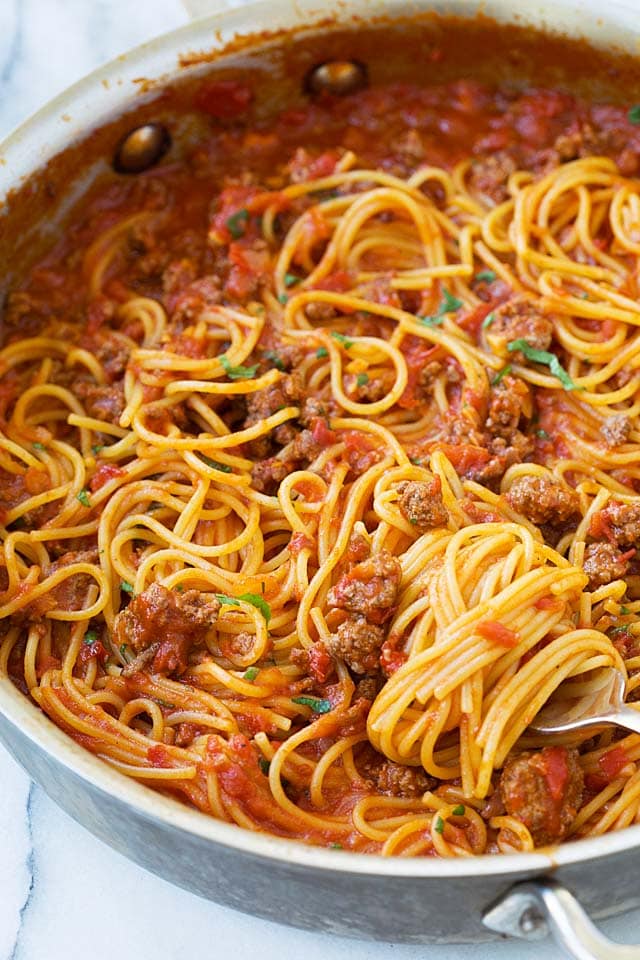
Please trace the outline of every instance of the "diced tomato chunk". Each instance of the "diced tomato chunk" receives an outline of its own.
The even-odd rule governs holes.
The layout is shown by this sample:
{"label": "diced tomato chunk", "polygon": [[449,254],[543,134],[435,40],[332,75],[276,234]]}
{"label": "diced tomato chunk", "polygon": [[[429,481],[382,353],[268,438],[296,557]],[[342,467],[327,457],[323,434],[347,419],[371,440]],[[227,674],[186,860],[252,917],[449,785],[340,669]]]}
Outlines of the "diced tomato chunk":
{"label": "diced tomato chunk", "polygon": [[125,471],[114,464],[106,463],[102,463],[97,470],[89,482],[89,486],[92,492],[95,492],[111,480],[125,475]]}
{"label": "diced tomato chunk", "polygon": [[476,625],[476,631],[483,637],[501,646],[512,648],[518,644],[520,638],[518,633],[506,627],[502,624],[496,621],[482,621]]}

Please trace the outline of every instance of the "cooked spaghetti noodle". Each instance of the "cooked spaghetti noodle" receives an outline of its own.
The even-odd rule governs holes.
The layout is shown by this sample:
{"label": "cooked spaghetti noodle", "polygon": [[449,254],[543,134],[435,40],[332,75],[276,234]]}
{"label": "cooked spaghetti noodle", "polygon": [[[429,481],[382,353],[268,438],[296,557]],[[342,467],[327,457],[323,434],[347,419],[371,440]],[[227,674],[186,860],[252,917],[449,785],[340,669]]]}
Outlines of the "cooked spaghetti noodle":
{"label": "cooked spaghetti noodle", "polygon": [[0,364],[1,668],[72,738],[123,773],[224,820],[317,844],[389,855],[459,856],[520,850],[624,827],[640,818],[640,737],[606,733],[549,746],[527,729],[547,701],[604,696],[611,666],[625,672],[632,704],[640,683],[640,465],[640,308],[637,297],[640,236],[639,133],[617,108],[605,114],[554,91],[508,94],[461,83],[442,89],[384,88],[312,103],[296,127],[288,115],[254,129],[208,103],[215,131],[191,156],[141,176],[95,186],[60,243],[9,298]]}

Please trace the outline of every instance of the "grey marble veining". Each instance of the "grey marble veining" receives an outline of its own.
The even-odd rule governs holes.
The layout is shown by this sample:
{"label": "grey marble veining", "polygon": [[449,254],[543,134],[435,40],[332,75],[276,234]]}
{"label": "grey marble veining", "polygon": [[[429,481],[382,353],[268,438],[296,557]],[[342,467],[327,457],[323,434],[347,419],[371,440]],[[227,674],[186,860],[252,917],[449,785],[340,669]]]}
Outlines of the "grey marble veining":
{"label": "grey marble veining", "polygon": [[[433,960],[558,960],[560,954],[549,945],[500,944],[488,946],[414,947],[356,943],[285,928],[238,914],[196,898],[143,871],[103,845],[62,814],[37,787],[33,786],[0,746],[0,960],[148,960],[182,960],[186,957],[239,958],[258,956],[263,960],[297,956],[306,960],[383,960],[421,960],[428,955]],[[186,14],[179,0],[0,0],[0,137],[55,94],[106,59],[185,21]],[[610,936],[627,942],[640,941],[640,917],[628,916],[602,925]]]}

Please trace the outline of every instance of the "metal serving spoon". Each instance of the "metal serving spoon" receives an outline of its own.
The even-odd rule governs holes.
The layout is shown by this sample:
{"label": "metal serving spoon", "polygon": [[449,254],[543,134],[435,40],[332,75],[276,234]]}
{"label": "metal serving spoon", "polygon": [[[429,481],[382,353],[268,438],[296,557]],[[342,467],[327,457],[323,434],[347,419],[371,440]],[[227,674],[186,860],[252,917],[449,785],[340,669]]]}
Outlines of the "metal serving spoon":
{"label": "metal serving spoon", "polygon": [[589,697],[565,702],[555,701],[545,707],[537,714],[529,728],[533,732],[547,735],[571,733],[575,731],[608,726],[618,726],[633,732],[640,733],[640,712],[625,704],[624,700],[626,684],[624,675],[616,668],[606,668],[611,675],[598,693],[597,698]]}

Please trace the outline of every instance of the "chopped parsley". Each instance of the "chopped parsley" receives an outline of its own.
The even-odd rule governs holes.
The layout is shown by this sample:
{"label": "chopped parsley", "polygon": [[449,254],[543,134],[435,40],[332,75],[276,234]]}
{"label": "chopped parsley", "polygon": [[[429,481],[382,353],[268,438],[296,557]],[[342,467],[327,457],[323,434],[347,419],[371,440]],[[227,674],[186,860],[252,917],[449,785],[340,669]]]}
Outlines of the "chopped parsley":
{"label": "chopped parsley", "polygon": [[336,331],[331,331],[331,336],[341,344],[344,348],[346,350],[350,349],[353,345],[353,341],[349,340],[346,336]]}
{"label": "chopped parsley", "polygon": [[532,347],[525,339],[521,338],[510,342],[507,346],[509,352],[519,351],[529,360],[548,366],[550,373],[560,381],[566,391],[577,390],[583,390],[584,388],[576,384],[562,366],[557,356],[547,351],[537,349]]}
{"label": "chopped parsley", "polygon": [[337,850],[341,850],[343,849],[343,845],[341,843],[337,842],[333,842],[329,844],[329,848],[332,849]]}
{"label": "chopped parsley", "polygon": [[295,285],[301,282],[301,278],[295,275],[290,273],[286,273],[284,277],[284,283],[287,288]]}
{"label": "chopped parsley", "polygon": [[98,639],[98,635],[96,630],[87,630],[83,638],[83,644],[87,645],[91,645]]}
{"label": "chopped parsley", "polygon": [[486,329],[490,327],[493,323],[495,319],[495,316],[493,312],[490,312],[485,318],[482,323],[482,329]]}
{"label": "chopped parsley", "polygon": [[465,804],[459,804],[452,809],[452,814],[456,816],[463,816],[465,813]]}
{"label": "chopped parsley", "polygon": [[628,118],[631,123],[635,125],[640,124],[640,104],[636,104],[631,107],[628,112]]}
{"label": "chopped parsley", "polygon": [[94,455],[95,456],[99,455],[102,450],[103,450],[104,446],[102,445],[96,444],[98,445],[92,445],[91,450]]}
{"label": "chopped parsley", "polygon": [[258,758],[258,763],[261,770],[264,775],[268,776],[270,768],[270,761],[262,756]]}
{"label": "chopped parsley", "polygon": [[320,359],[325,358],[328,356],[328,351],[326,347],[322,346],[316,350],[316,355],[315,353],[316,358]]}
{"label": "chopped parsley", "polygon": [[89,508],[91,507],[91,503],[88,490],[85,487],[76,494],[76,498],[84,507]]}
{"label": "chopped parsley", "polygon": [[120,645],[119,649],[120,655],[121,653],[122,658],[126,660],[128,656],[127,644],[125,643],[124,643]]}
{"label": "chopped parsley", "polygon": [[39,450],[44,450],[46,449],[45,445],[40,442],[34,442],[32,445],[34,449]]}
{"label": "chopped parsley", "polygon": [[179,583],[175,585],[174,590],[179,593],[183,593],[184,591],[184,585],[181,583]]}
{"label": "chopped parsley", "polygon": [[285,371],[285,366],[282,360],[278,354],[275,351],[269,350],[264,353],[265,359],[270,361],[276,369],[282,372]]}
{"label": "chopped parsley", "polygon": [[623,615],[627,615],[631,614],[632,611],[627,607],[623,605],[621,606],[620,607],[620,613]]}
{"label": "chopped parsley", "polygon": [[288,302],[288,298],[287,294],[283,293],[279,295],[278,296],[278,300],[280,304],[284,305]]}
{"label": "chopped parsley", "polygon": [[503,378],[511,373],[512,367],[509,363],[496,373],[491,382],[491,385],[494,386],[500,383]]}
{"label": "chopped parsley", "polygon": [[417,457],[410,457],[410,462],[415,465],[421,465],[422,461],[421,458]]}
{"label": "chopped parsley", "polygon": [[439,326],[443,324],[443,314],[438,314],[434,316],[420,317],[418,319],[420,324],[424,326],[430,327],[434,327]]}
{"label": "chopped parsley", "polygon": [[309,707],[316,713],[321,714],[328,713],[332,708],[331,702],[327,699],[322,699],[310,696],[302,696],[298,697],[292,698],[293,703]]}
{"label": "chopped parsley", "polygon": [[435,820],[434,829],[438,834],[442,835],[444,831],[444,822],[441,816],[439,814]]}
{"label": "chopped parsley", "polygon": [[239,210],[227,219],[226,226],[235,241],[244,235],[249,219],[249,213],[247,209],[244,208]]}
{"label": "chopped parsley", "polygon": [[206,456],[202,454],[201,457],[202,461],[208,466],[214,469],[224,473],[231,473],[232,469],[229,465],[221,463]]}
{"label": "chopped parsley", "polygon": [[357,386],[361,387],[366,385],[369,381],[369,376],[365,373],[361,373],[357,375]]}
{"label": "chopped parsley", "polygon": [[410,524],[415,525],[417,525],[418,521],[416,517],[410,517],[409,520]]}
{"label": "chopped parsley", "polygon": [[121,590],[132,595],[134,594],[134,588],[132,584],[127,581],[122,580],[120,584]]}
{"label": "chopped parsley", "polygon": [[486,269],[479,272],[475,275],[475,280],[477,281],[489,283],[493,282],[496,278],[496,274],[493,270]]}
{"label": "chopped parsley", "polygon": [[258,368],[257,364],[249,367],[245,366],[235,366],[231,364],[228,358],[224,353],[218,357],[223,368],[229,379],[233,380],[244,379],[248,379],[254,377]]}
{"label": "chopped parsley", "polygon": [[421,325],[432,327],[441,325],[445,314],[458,311],[464,305],[462,300],[455,297],[446,290],[443,290],[443,298],[437,312],[433,316],[419,317],[418,319]]}
{"label": "chopped parsley", "polygon": [[547,431],[541,428],[541,429],[536,430],[536,436],[541,439],[545,440],[549,440],[550,436]]}
{"label": "chopped parsley", "polygon": [[261,596],[251,593],[243,593],[236,598],[221,594],[215,594],[216,598],[221,604],[226,605],[239,606],[241,601],[249,603],[258,609],[262,614],[267,624],[268,624],[271,618],[271,610],[269,605]]}
{"label": "chopped parsley", "polygon": [[255,680],[259,673],[259,669],[254,666],[250,666],[245,672],[242,679],[252,682]]}

